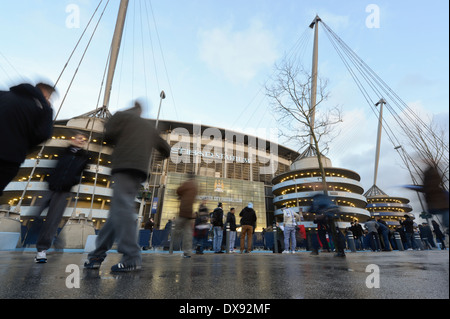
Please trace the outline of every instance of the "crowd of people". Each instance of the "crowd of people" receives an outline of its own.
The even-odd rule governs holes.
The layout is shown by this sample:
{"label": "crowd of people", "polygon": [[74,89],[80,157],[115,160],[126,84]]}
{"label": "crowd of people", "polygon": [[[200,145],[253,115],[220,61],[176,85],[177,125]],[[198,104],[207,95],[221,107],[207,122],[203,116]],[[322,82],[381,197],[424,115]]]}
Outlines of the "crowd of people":
{"label": "crowd of people", "polygon": [[[84,268],[98,270],[115,242],[122,257],[120,262],[112,266],[111,270],[120,272],[140,269],[142,264],[141,248],[138,242],[138,217],[135,207],[135,200],[140,186],[149,176],[149,159],[154,148],[165,158],[170,156],[170,146],[159,134],[152,124],[141,116],[144,107],[137,100],[132,108],[115,113],[105,124],[104,141],[113,146],[111,174],[113,183],[113,194],[108,219],[97,236],[95,249],[89,253]],[[43,83],[35,85],[23,84],[13,87],[8,91],[0,91],[0,141],[2,148],[0,155],[0,197],[5,188],[15,177],[30,150],[51,138],[53,129],[53,111],[50,100],[55,91],[53,86]],[[213,252],[219,254],[223,252],[225,225],[230,226],[225,250],[235,252],[236,228],[240,227],[240,253],[252,252],[254,234],[256,229],[257,218],[251,202],[240,211],[238,224],[235,208],[231,208],[225,217],[222,202],[211,213],[203,202],[195,213],[193,207],[198,191],[195,175],[191,175],[177,190],[180,202],[179,215],[175,222],[173,240],[181,241],[185,258],[191,258],[193,245],[197,254],[203,254],[209,232],[213,234]],[[90,155],[84,148],[89,137],[80,132],[75,132],[71,143],[60,155],[58,163],[47,181],[49,185],[48,193],[36,212],[37,216],[48,207],[46,220],[39,235],[35,262],[47,263],[46,251],[50,248],[66,206],[66,200],[72,187],[80,182],[82,173],[89,161]],[[338,228],[334,216],[338,208],[327,195],[316,195],[313,200],[311,211],[316,213],[317,231],[313,230],[308,235],[298,222],[301,215],[283,206],[283,253],[295,253],[297,246],[297,234],[303,231],[301,240],[310,239],[313,254],[334,249],[338,257],[345,257],[346,237]],[[366,221],[364,230],[356,220],[347,231],[351,231],[358,249],[390,250],[397,244],[393,239],[393,231],[381,220]],[[433,219],[433,232],[427,223],[417,226],[406,214],[405,219],[395,231],[399,232],[405,249],[418,249],[414,234],[418,232],[426,247],[436,247],[432,232],[443,249],[445,248],[444,234]],[[448,229],[448,193],[442,193],[439,176],[432,164],[425,174],[423,190],[430,214],[443,216],[445,224]]]}
{"label": "crowd of people", "polygon": [[[446,249],[445,240],[445,236],[438,223],[432,219],[432,227],[426,222],[419,224],[415,223],[408,215],[404,215],[404,220],[401,221],[399,225],[392,227],[388,227],[387,223],[381,218],[373,219],[365,223],[363,227],[355,220],[348,229],[345,230],[346,234],[350,231],[354,239],[355,245],[357,250],[388,251],[399,249],[399,244],[396,240],[394,234],[398,233],[403,250],[435,249],[439,247],[436,243],[439,243],[441,249]],[[419,237],[420,242],[416,241]]]}

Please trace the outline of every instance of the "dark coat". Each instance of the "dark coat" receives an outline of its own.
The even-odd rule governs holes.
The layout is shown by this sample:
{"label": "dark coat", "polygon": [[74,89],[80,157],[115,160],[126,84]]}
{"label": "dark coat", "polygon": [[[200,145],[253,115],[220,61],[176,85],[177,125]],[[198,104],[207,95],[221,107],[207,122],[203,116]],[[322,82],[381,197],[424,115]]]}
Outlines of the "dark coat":
{"label": "dark coat", "polygon": [[59,191],[66,192],[70,191],[73,186],[79,184],[81,176],[83,171],[86,167],[88,163],[89,159],[89,153],[82,149],[77,149],[73,147],[67,147],[59,156],[58,162],[56,166],[52,171],[50,175],[47,179],[48,184],[50,190],[55,191]]}
{"label": "dark coat", "polygon": [[249,225],[255,227],[257,219],[256,214],[253,208],[245,207],[240,213],[239,215],[241,218],[240,224],[243,225]]}
{"label": "dark coat", "polygon": [[28,84],[21,84],[10,89],[10,91],[0,91],[0,142],[1,148],[0,155],[0,159],[8,162],[12,162],[20,164],[24,162],[26,156],[30,151],[31,148],[36,146],[50,138],[53,130],[53,110],[43,95],[40,89]]}
{"label": "dark coat", "polygon": [[165,158],[169,157],[170,153],[170,147],[166,141],[162,139],[151,122],[140,117],[140,108],[136,106],[125,111],[118,112],[112,116],[105,126],[105,141],[114,145],[114,150],[112,156],[112,173],[123,171],[135,171],[145,179],[148,175],[149,163],[150,155],[153,148],[156,148],[161,154]]}
{"label": "dark coat", "polygon": [[223,209],[220,207],[216,207],[212,214],[211,221],[211,222],[213,226],[223,227]]}
{"label": "dark coat", "polygon": [[230,231],[236,231],[236,221],[235,214],[228,212],[227,216],[226,223],[229,223],[230,227]]}
{"label": "dark coat", "polygon": [[448,193],[442,188],[441,183],[441,178],[436,168],[430,165],[426,171],[425,171],[423,179],[424,185],[423,189],[429,213],[436,213],[436,211],[445,210],[449,210],[449,202]]}
{"label": "dark coat", "polygon": [[408,218],[404,219],[406,220],[400,222],[401,225],[404,226],[406,234],[407,233],[414,233],[414,223],[412,219]]}
{"label": "dark coat", "polygon": [[180,207],[179,216],[181,217],[194,219],[195,217],[193,213],[193,205],[198,192],[198,188],[196,183],[193,179],[189,179],[182,184],[177,190],[177,194],[180,200]]}

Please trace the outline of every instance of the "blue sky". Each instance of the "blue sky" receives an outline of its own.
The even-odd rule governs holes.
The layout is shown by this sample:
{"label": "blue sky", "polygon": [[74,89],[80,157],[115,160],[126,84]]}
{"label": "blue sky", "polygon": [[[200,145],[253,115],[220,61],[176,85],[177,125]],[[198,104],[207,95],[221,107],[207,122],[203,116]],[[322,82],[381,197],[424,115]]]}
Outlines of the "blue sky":
{"label": "blue sky", "polygon": [[[199,123],[241,131],[279,126],[265,96],[264,86],[273,72],[273,68],[305,33],[309,40],[299,53],[306,68],[310,69],[312,50],[312,30],[307,27],[317,14],[350,47],[409,105],[425,116],[440,118],[448,130],[449,88],[449,32],[448,2],[440,0],[422,1],[377,1],[229,0],[160,0],[144,1],[131,0],[110,106],[112,112],[129,106],[133,98],[146,97],[149,107],[147,117],[155,117],[159,103],[159,91],[165,90],[167,97],[163,104],[160,118]],[[66,1],[38,0],[2,1],[0,16],[0,90],[27,79],[34,81],[42,77],[55,82],[99,1],[79,0]],[[361,174],[363,183],[366,189],[372,185],[377,123],[376,117],[359,94],[344,66],[322,30],[319,34],[319,74],[328,79],[331,96],[329,103],[342,105],[346,128],[329,153],[333,165],[354,170]],[[61,110],[59,118],[68,118],[95,109],[118,8],[118,0],[111,0]],[[400,159],[396,158],[391,145],[383,139],[378,186],[390,194],[404,194],[395,185],[408,180],[407,175],[402,173],[394,180],[392,176],[398,174]],[[60,105],[87,42],[83,40],[59,82],[60,97],[53,102],[57,109]],[[371,13],[365,10],[371,3],[379,8],[379,28],[369,28],[365,21]],[[65,12],[71,4],[79,8],[79,28],[69,28],[66,23],[72,12]],[[92,33],[92,27],[87,31],[87,37]],[[93,18],[95,24],[100,13]]]}

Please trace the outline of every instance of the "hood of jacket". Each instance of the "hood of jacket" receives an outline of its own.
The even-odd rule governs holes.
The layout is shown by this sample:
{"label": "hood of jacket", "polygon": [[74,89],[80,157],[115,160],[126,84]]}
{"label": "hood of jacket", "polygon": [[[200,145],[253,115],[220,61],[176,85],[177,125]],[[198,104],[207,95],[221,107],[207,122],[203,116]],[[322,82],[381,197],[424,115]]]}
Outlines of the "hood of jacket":
{"label": "hood of jacket", "polygon": [[10,91],[14,93],[22,96],[26,96],[37,99],[41,104],[49,106],[48,102],[45,98],[40,89],[30,84],[21,84],[10,88]]}

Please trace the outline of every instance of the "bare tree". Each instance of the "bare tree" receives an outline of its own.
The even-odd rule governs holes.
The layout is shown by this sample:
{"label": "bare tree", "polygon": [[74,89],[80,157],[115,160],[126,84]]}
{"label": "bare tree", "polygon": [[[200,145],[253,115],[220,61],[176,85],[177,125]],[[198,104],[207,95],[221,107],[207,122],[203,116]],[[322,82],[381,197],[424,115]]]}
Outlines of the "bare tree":
{"label": "bare tree", "polygon": [[329,149],[329,144],[332,140],[334,136],[331,135],[333,125],[342,122],[342,113],[340,107],[322,108],[317,107],[323,104],[329,97],[327,90],[327,81],[319,78],[315,105],[311,105],[311,77],[304,69],[285,60],[281,64],[276,66],[275,78],[272,85],[266,85],[266,94],[269,98],[272,107],[279,116],[277,120],[281,126],[280,129],[280,135],[297,144],[299,149],[309,146],[314,150],[317,155],[319,167],[322,177],[322,181],[325,194],[327,194],[327,190],[325,178],[325,172],[322,163],[322,152],[327,152]]}

